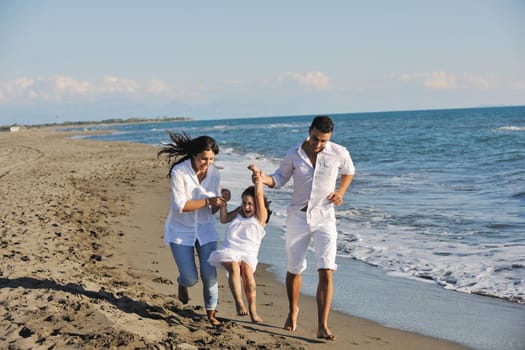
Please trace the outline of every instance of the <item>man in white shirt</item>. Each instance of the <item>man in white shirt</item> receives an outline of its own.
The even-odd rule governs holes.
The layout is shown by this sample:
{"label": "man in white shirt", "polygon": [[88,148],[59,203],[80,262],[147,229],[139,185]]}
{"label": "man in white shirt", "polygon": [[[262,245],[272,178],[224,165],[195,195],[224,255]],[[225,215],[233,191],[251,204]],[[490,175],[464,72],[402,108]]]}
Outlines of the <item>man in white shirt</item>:
{"label": "man in white shirt", "polygon": [[[342,205],[344,195],[352,181],[355,170],[351,157],[346,148],[330,141],[334,125],[329,116],[316,116],[309,129],[309,136],[301,143],[291,148],[281,162],[279,168],[271,175],[261,174],[264,183],[271,188],[280,188],[293,177],[294,189],[291,201],[287,211],[286,237],[287,267],[286,286],[289,302],[289,312],[284,328],[291,331],[297,329],[298,301],[302,280],[302,274],[306,268],[306,254],[309,243],[313,240],[319,279],[317,290],[318,316],[318,324],[317,337],[333,341],[335,337],[328,327],[328,317],[331,307],[333,292],[333,273],[337,267],[335,263],[337,233],[334,206]],[[339,171],[341,175],[339,186],[336,190],[336,183]]]}

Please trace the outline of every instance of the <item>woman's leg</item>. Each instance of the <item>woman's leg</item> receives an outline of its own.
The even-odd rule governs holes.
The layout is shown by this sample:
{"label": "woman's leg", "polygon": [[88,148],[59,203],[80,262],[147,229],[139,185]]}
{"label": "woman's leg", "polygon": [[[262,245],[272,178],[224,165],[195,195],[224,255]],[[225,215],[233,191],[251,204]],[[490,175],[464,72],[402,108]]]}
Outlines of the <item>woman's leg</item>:
{"label": "woman's leg", "polygon": [[177,279],[178,285],[179,300],[184,304],[188,303],[189,297],[187,288],[195,285],[198,281],[198,276],[194,256],[194,246],[188,246],[172,243],[170,243],[172,253],[179,271],[179,275]]}
{"label": "woman's leg", "polygon": [[241,275],[240,266],[238,262],[231,261],[233,262],[224,262],[223,265],[228,272],[228,279],[229,285],[235,304],[238,316],[245,316],[248,314],[245,307],[243,300],[242,294],[241,279]]}
{"label": "woman's leg", "polygon": [[217,272],[215,266],[208,263],[208,258],[213,251],[217,249],[217,242],[213,241],[201,246],[197,241],[196,246],[199,257],[201,278],[203,283],[203,291],[205,307],[211,324],[216,325],[220,323],[215,317],[216,310],[218,302],[218,289]]}
{"label": "woman's leg", "polygon": [[244,290],[246,295],[249,306],[249,311],[252,321],[259,323],[263,321],[257,313],[256,308],[256,284],[254,276],[254,272],[252,268],[247,264],[245,262],[241,262],[241,271],[244,286]]}

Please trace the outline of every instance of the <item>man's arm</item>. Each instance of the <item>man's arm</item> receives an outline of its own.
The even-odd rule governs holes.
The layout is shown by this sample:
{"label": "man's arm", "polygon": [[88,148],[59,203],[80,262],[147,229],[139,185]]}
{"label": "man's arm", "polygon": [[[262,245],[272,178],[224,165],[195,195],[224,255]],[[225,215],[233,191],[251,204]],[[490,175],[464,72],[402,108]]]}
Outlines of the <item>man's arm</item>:
{"label": "man's arm", "polygon": [[255,184],[257,180],[262,179],[263,184],[271,188],[279,188],[285,185],[293,175],[294,168],[293,161],[293,157],[290,151],[281,162],[277,170],[272,174],[274,176],[267,175],[261,170],[259,175],[253,174],[252,179],[253,183]]}
{"label": "man's arm", "polygon": [[272,176],[266,175],[261,171],[261,177],[262,183],[270,188],[274,188],[275,186],[275,182]]}
{"label": "man's arm", "polygon": [[340,184],[338,189],[326,198],[337,206],[341,205],[343,202],[343,198],[353,179],[353,174],[343,174],[345,175],[341,175]]}

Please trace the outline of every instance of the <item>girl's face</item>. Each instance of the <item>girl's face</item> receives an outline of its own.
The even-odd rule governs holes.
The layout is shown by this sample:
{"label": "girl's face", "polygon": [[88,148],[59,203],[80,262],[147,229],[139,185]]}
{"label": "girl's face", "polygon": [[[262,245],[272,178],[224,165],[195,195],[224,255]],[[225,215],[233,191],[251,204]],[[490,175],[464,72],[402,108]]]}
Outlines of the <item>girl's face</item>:
{"label": "girl's face", "polygon": [[242,210],[245,217],[250,217],[254,215],[255,215],[256,205],[255,207],[255,202],[253,197],[248,195],[244,195],[242,199]]}
{"label": "girl's face", "polygon": [[206,150],[202,152],[197,154],[192,157],[192,163],[193,167],[196,172],[206,172],[211,165],[213,164],[215,157],[215,155],[213,151],[209,150]]}

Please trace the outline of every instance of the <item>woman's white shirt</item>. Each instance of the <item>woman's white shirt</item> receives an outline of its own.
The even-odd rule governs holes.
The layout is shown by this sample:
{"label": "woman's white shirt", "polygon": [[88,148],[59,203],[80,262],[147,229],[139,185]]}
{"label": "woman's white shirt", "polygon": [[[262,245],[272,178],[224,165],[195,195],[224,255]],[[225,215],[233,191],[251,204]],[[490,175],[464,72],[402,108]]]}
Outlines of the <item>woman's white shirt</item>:
{"label": "woman's white shirt", "polygon": [[191,158],[174,166],[171,173],[171,200],[170,211],[165,224],[164,235],[164,242],[167,244],[174,243],[184,245],[193,246],[198,239],[200,246],[213,241],[218,241],[218,234],[214,224],[216,220],[212,213],[210,208],[206,206],[195,211],[183,212],[184,205],[188,201],[220,196],[220,175],[218,170],[213,166],[209,166],[206,176],[200,184],[194,169],[191,164]]}

